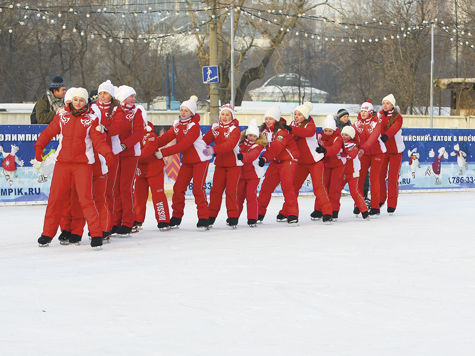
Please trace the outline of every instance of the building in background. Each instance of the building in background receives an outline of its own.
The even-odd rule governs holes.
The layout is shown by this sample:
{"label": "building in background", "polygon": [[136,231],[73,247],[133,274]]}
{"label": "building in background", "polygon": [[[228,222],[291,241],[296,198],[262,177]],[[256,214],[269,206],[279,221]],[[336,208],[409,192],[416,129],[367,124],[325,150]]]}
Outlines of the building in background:
{"label": "building in background", "polygon": [[328,93],[313,87],[308,79],[295,73],[284,73],[272,77],[268,80],[260,87],[249,91],[252,101],[279,102],[289,102],[298,103],[306,101],[310,101],[313,103],[325,103]]}

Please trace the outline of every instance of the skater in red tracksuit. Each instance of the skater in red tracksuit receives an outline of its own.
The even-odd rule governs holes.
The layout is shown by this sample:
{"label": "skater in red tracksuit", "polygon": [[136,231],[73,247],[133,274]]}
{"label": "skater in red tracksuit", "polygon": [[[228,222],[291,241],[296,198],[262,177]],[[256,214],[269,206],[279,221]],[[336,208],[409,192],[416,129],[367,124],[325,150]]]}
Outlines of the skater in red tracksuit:
{"label": "skater in red tracksuit", "polygon": [[61,111],[57,112],[52,121],[39,137],[35,145],[35,159],[42,162],[43,150],[53,137],[61,133],[58,147],[57,155],[46,213],[42,235],[38,240],[40,246],[48,245],[56,234],[62,214],[62,209],[65,199],[69,198],[67,192],[71,190],[71,183],[76,189],[80,206],[88,224],[91,237],[91,246],[96,247],[102,245],[103,236],[98,213],[92,197],[92,164],[94,160],[94,153],[93,148],[108,159],[112,156],[112,152],[96,128],[98,119],[87,105],[88,94],[85,88],[75,88],[72,94],[72,103]]}
{"label": "skater in red tracksuit", "polygon": [[[387,197],[387,213],[393,214],[397,206],[399,185],[398,181],[399,177],[402,159],[402,154],[405,148],[402,136],[402,129],[403,119],[401,115],[395,107],[396,101],[392,93],[382,99],[382,110],[378,113],[381,120],[381,139],[385,144],[387,152],[384,155],[381,171],[380,180],[381,193],[380,198],[380,205],[383,205]],[[386,187],[386,176],[387,178],[387,190]]]}
{"label": "skater in red tracksuit", "polygon": [[297,196],[302,185],[310,173],[315,197],[314,211],[311,214],[311,220],[318,220],[323,217],[323,222],[330,222],[332,219],[332,207],[323,180],[324,166],[323,161],[324,157],[323,148],[319,144],[316,137],[316,127],[313,118],[309,115],[313,106],[309,101],[294,109],[293,116],[293,120],[290,126],[285,126],[292,134],[296,142],[299,152],[298,162],[295,173],[294,186]]}
{"label": "skater in red tracksuit", "polygon": [[[368,173],[369,168],[371,167],[370,176],[371,207],[370,215],[380,215],[380,173],[386,148],[380,137],[381,135],[381,120],[377,117],[373,115],[373,105],[368,101],[362,104],[360,113],[358,115],[357,120],[353,126],[355,128],[360,144],[360,152],[359,152],[361,163],[360,175],[358,183],[360,194],[364,196],[364,182]],[[354,213],[359,214],[359,209],[355,207]]]}
{"label": "skater in red tracksuit", "polygon": [[176,144],[167,147],[161,148],[156,152],[156,157],[160,159],[178,153],[182,153],[182,163],[175,183],[173,188],[172,207],[173,212],[170,221],[170,227],[178,227],[181,223],[184,214],[185,198],[186,191],[191,180],[193,179],[193,193],[197,207],[198,219],[197,227],[201,229],[207,229],[209,225],[209,214],[207,198],[204,186],[207,174],[208,167],[212,154],[206,150],[207,146],[203,139],[199,123],[200,117],[197,113],[197,97],[193,96],[188,100],[183,102],[180,107],[180,117],[173,124],[168,131],[158,138],[158,147],[162,147],[176,138]]}
{"label": "skater in red tracksuit", "polygon": [[261,177],[264,175],[264,169],[258,165],[259,157],[260,154],[267,144],[267,142],[263,134],[259,132],[259,128],[254,118],[249,124],[247,130],[242,132],[239,146],[240,152],[237,156],[243,163],[241,174],[238,185],[238,192],[237,196],[238,202],[238,215],[240,216],[243,209],[244,200],[246,200],[247,210],[247,224],[251,227],[256,227],[258,215],[257,190]]}
{"label": "skater in red tracksuit", "polygon": [[133,187],[138,160],[140,153],[140,143],[144,135],[144,115],[147,115],[142,108],[135,105],[136,93],[134,89],[126,85],[122,85],[116,90],[115,94],[121,105],[115,108],[112,117],[112,123],[108,130],[108,134],[111,138],[112,148],[113,153],[118,156],[118,163],[114,171],[110,172],[116,193],[112,211],[113,226],[117,226],[114,232],[123,236],[128,236],[132,230],[135,221],[135,217],[133,191]]}
{"label": "skater in red tracksuit", "polygon": [[[94,196],[103,198],[102,189],[105,189],[105,203],[99,202],[103,207],[104,211],[101,215],[108,213],[106,223],[102,218],[105,234],[104,232],[105,239],[109,239],[111,234],[112,226],[112,213],[114,201],[114,192],[113,192],[115,175],[108,172],[116,172],[119,160],[116,154],[113,161],[108,163],[108,170],[107,174],[104,174],[105,182],[101,182],[96,179],[95,191]],[[100,122],[104,130],[106,132],[112,123],[112,114],[116,107],[120,106],[120,102],[114,98],[115,90],[116,89],[108,79],[107,81],[100,84],[98,88],[98,99],[91,106],[98,116],[100,115]],[[112,147],[110,136],[106,134],[106,140],[109,146]],[[119,194],[118,189],[117,188],[116,195]]]}
{"label": "skater in red tracksuit", "polygon": [[278,106],[273,106],[265,112],[265,123],[261,126],[260,130],[264,135],[268,143],[266,150],[259,160],[259,166],[263,167],[266,162],[270,162],[263,181],[258,199],[258,221],[263,222],[272,193],[280,182],[284,198],[284,207],[277,216],[277,220],[284,221],[286,220],[289,224],[298,222],[298,213],[299,215],[297,196],[294,185],[295,170],[299,153],[296,143],[289,131],[284,128],[285,121],[280,115],[280,110]]}
{"label": "skater in red tracksuit", "polygon": [[343,127],[341,135],[343,140],[344,154],[346,157],[346,162],[344,168],[344,180],[342,188],[347,181],[350,192],[355,204],[361,212],[363,219],[368,220],[369,218],[369,213],[363,197],[358,190],[358,181],[360,168],[361,166],[358,154],[359,150],[359,143],[355,138],[356,133],[352,125]]}
{"label": "skater in red tracksuit", "polygon": [[341,186],[343,180],[345,159],[340,155],[343,151],[343,142],[339,129],[337,129],[333,115],[328,115],[323,123],[323,131],[317,134],[317,139],[325,156],[323,161],[324,163],[324,185],[328,193],[332,208],[332,219],[334,220],[338,219],[339,210],[340,210]]}
{"label": "skater in red tracksuit", "polygon": [[236,226],[238,222],[237,187],[243,163],[238,159],[240,134],[239,123],[235,118],[234,108],[227,103],[220,108],[219,119],[219,123],[214,123],[211,128],[203,137],[204,142],[208,145],[214,142],[214,146],[207,148],[216,155],[215,162],[214,160],[215,168],[212,187],[210,192],[209,213],[209,227],[212,227],[215,221],[221,207],[223,193],[226,189],[227,224],[232,227]]}
{"label": "skater in red tracksuit", "polygon": [[154,130],[154,126],[149,122],[146,128],[146,133],[142,141],[141,154],[139,161],[136,178],[134,196],[136,219],[140,227],[145,220],[146,208],[150,188],[152,194],[152,198],[157,226],[160,231],[166,231],[170,229],[169,222],[169,211],[167,198],[164,189],[164,164],[163,159],[158,159],[154,155],[158,148],[158,138]]}

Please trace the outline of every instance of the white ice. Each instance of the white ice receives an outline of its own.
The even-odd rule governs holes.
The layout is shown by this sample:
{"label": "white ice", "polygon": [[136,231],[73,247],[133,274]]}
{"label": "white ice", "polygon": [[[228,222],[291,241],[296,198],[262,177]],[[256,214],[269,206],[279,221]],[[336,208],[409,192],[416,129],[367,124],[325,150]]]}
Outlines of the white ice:
{"label": "white ice", "polygon": [[264,224],[252,230],[244,224],[234,231],[225,226],[225,210],[221,212],[213,230],[197,232],[194,201],[188,200],[183,225],[177,230],[159,233],[150,210],[142,231],[127,239],[115,238],[100,251],[91,250],[86,236],[81,246],[61,246],[56,237],[48,248],[39,248],[36,241],[41,232],[45,206],[0,206],[2,231],[0,239],[0,355],[203,355],[207,356],[240,355],[475,355],[475,192],[432,193],[401,194],[396,215],[388,216],[384,209],[381,216],[368,222],[353,218],[351,197],[343,197],[339,222],[328,225],[311,221],[309,215],[313,208],[313,198],[300,198],[300,225],[295,227],[274,221],[283,198],[273,198]]}

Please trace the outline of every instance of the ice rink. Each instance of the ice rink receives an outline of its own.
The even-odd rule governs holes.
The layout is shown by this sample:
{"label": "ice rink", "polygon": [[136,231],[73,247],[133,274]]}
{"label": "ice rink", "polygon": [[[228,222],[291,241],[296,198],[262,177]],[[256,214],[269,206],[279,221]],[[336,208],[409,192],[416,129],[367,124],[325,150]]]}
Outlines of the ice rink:
{"label": "ice rink", "polygon": [[300,224],[294,227],[274,221],[283,198],[273,198],[264,223],[253,229],[244,224],[233,230],[225,226],[226,213],[222,210],[213,229],[203,233],[195,228],[197,220],[194,202],[188,199],[184,220],[180,229],[159,233],[150,209],[142,231],[126,239],[115,238],[100,251],[91,249],[86,233],[80,246],[61,246],[56,237],[48,248],[39,248],[36,241],[41,233],[45,206],[1,206],[0,215],[3,229],[0,240],[0,355],[171,355],[175,356],[280,355],[475,355],[475,191],[465,192],[401,194],[397,214],[388,217],[384,206],[382,215],[367,222],[352,217],[352,197],[343,197],[339,221],[329,225],[309,220],[314,203],[311,197],[300,198]]}

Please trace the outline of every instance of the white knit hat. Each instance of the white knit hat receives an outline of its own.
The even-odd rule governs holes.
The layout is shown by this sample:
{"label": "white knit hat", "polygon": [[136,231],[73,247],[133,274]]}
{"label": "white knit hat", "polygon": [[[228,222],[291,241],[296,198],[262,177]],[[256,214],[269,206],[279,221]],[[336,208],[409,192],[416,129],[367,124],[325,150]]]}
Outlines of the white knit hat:
{"label": "white knit hat", "polygon": [[249,123],[248,127],[245,134],[246,136],[249,135],[256,135],[258,138],[260,133],[259,128],[257,122],[255,119],[252,119]]}
{"label": "white knit hat", "polygon": [[353,139],[355,136],[355,129],[350,125],[346,125],[348,126],[344,126],[342,130],[342,134],[346,134],[350,136]]}
{"label": "white knit hat", "polygon": [[197,111],[197,105],[198,97],[194,95],[192,95],[189,99],[181,103],[180,108],[182,107],[186,107],[187,108],[191,111],[193,115],[195,115]]}
{"label": "white knit hat", "polygon": [[269,117],[273,118],[277,121],[280,121],[281,117],[281,113],[280,109],[278,105],[274,105],[268,109],[267,110],[264,115],[264,119],[267,117]]}
{"label": "white knit hat", "polygon": [[84,99],[87,103],[88,99],[88,91],[84,88],[79,87],[77,88],[71,88],[73,89],[71,92],[71,99],[75,97],[79,97]]}
{"label": "white knit hat", "polygon": [[322,129],[331,129],[335,131],[337,129],[334,117],[330,114],[329,116],[328,114],[323,123]]}
{"label": "white knit hat", "polygon": [[225,110],[229,111],[229,113],[230,111],[234,120],[235,117],[235,111],[233,106],[229,104],[225,104],[220,107],[219,115],[221,115],[221,112]]}
{"label": "white knit hat", "polygon": [[368,100],[369,101],[365,101],[361,106],[360,112],[361,111],[366,111],[372,113],[374,110],[373,104]]}
{"label": "white knit hat", "polygon": [[122,102],[130,96],[135,94],[136,96],[136,92],[132,87],[125,85],[121,85],[115,92],[115,98],[121,102]]}
{"label": "white knit hat", "polygon": [[396,101],[396,100],[393,94],[390,94],[386,96],[382,99],[382,103],[384,103],[384,101],[387,101],[391,103],[394,108]]}
{"label": "white knit hat", "polygon": [[313,107],[313,104],[310,102],[306,102],[303,104],[298,106],[294,109],[294,113],[295,111],[299,111],[307,120]]}
{"label": "white knit hat", "polygon": [[114,96],[114,87],[110,80],[107,80],[99,85],[98,89],[98,93],[105,92],[109,93],[113,98]]}
{"label": "white knit hat", "polygon": [[64,102],[71,101],[72,101],[72,93],[76,88],[74,87],[72,87],[68,89],[65,94],[64,98]]}

